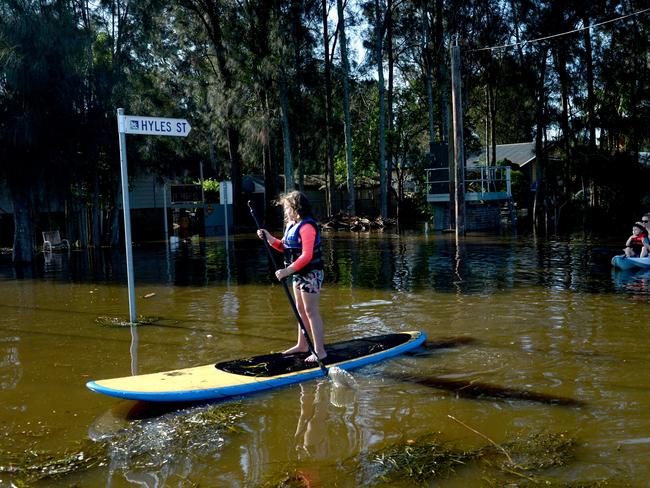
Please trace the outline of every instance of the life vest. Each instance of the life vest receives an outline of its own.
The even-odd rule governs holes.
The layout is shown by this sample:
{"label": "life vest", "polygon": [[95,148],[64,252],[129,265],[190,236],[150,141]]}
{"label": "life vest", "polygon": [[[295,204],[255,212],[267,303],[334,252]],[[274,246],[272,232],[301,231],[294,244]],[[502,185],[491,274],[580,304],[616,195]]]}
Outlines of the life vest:
{"label": "life vest", "polygon": [[643,247],[643,243],[645,235],[646,234],[638,234],[640,235],[632,236],[630,242],[630,246],[636,255],[640,254]]}
{"label": "life vest", "polygon": [[283,237],[282,241],[284,248],[284,256],[285,266],[288,266],[299,258],[302,253],[302,244],[300,236],[300,229],[306,223],[314,226],[316,233],[313,252],[311,261],[304,267],[297,271],[297,274],[305,274],[312,270],[319,269],[323,269],[323,261],[322,254],[320,230],[316,221],[309,216],[299,222],[293,224],[287,228]]}

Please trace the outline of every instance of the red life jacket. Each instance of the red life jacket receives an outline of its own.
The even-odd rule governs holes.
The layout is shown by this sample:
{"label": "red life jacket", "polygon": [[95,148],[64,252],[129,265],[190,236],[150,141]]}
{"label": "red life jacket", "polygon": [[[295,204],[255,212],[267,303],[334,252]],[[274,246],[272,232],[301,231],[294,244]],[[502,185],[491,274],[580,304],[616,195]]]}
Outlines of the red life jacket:
{"label": "red life jacket", "polygon": [[640,235],[633,236],[631,237],[630,246],[635,254],[636,255],[640,255],[641,251],[643,247],[643,242],[644,234],[638,234]]}

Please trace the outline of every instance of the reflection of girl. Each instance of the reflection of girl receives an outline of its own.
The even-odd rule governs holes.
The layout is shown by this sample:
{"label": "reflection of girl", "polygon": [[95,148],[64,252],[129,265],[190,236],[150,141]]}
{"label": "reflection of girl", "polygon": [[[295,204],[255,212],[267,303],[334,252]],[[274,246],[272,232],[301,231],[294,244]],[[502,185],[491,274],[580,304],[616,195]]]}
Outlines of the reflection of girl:
{"label": "reflection of girl", "polygon": [[642,254],[643,251],[645,250],[643,241],[645,236],[645,226],[640,222],[636,222],[633,226],[632,230],[632,234],[626,242],[626,246],[624,250],[627,257],[637,257],[647,255],[647,251]]}
{"label": "reflection of girl", "polygon": [[[285,232],[282,240],[277,239],[264,229],[258,230],[258,237],[265,238],[273,248],[284,253],[285,259],[285,268],[277,270],[275,275],[280,280],[293,275],[293,287],[297,308],[304,325],[311,337],[317,357],[312,354],[305,360],[312,363],[327,356],[324,345],[324,328],[319,309],[320,292],[324,277],[320,233],[317,223],[311,215],[311,204],[304,194],[296,190],[280,196],[279,203],[283,206],[285,223]],[[308,351],[307,340],[298,328],[298,340],[295,346],[285,351],[285,355]]]}
{"label": "reflection of girl", "polygon": [[319,381],[313,389],[311,384],[306,385],[300,384],[301,392],[300,400],[301,408],[300,414],[295,433],[296,449],[315,457],[318,461],[324,459],[327,455],[329,450],[327,445],[328,433],[326,428],[327,422],[328,403],[326,398],[327,390]]}

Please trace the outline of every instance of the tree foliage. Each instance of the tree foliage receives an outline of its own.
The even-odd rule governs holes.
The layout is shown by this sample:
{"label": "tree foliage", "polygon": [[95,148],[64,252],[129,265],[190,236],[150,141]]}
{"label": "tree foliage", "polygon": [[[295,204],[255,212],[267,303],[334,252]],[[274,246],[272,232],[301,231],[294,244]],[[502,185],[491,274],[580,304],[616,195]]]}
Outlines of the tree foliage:
{"label": "tree foliage", "polygon": [[[30,261],[37,231],[64,224],[67,237],[89,245],[114,244],[118,239],[119,181],[115,112],[119,106],[131,113],[189,118],[194,129],[186,142],[168,138],[141,138],[128,145],[131,176],[148,170],[164,178],[187,174],[195,178],[201,163],[208,178],[233,180],[236,195],[240,194],[242,174],[264,175],[269,201],[291,180],[300,188],[305,174],[325,174],[330,150],[335,162],[336,191],[341,191],[350,176],[379,178],[381,157],[385,159],[390,215],[411,195],[409,188],[421,188],[431,145],[448,141],[448,51],[452,35],[459,36],[462,54],[466,144],[469,148],[487,148],[493,165],[496,144],[538,141],[539,209],[559,222],[559,209],[586,222],[592,214],[614,216],[628,207],[633,219],[647,190],[627,177],[639,170],[650,141],[650,71],[648,63],[649,13],[642,1],[588,3],[584,1],[408,0],[401,1],[235,0],[102,0],[98,2],[6,0],[0,3],[0,177],[14,208],[14,260]],[[350,57],[349,71],[342,65],[337,4],[343,9]],[[343,85],[349,86],[351,149],[346,151]],[[386,76],[385,110],[381,111],[378,67]],[[359,45],[367,46],[364,60],[354,62]],[[626,173],[612,177],[617,165],[625,165]],[[554,142],[552,157],[542,150]],[[65,220],[56,221],[61,210],[66,209]],[[385,142],[380,139],[381,127],[385,127]]]}

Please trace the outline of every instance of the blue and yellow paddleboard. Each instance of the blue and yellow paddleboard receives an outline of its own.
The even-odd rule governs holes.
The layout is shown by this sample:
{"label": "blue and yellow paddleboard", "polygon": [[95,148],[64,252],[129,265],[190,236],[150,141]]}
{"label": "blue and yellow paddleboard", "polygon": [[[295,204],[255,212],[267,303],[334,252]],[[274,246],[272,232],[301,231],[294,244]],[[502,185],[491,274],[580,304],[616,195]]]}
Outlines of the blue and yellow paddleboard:
{"label": "blue and yellow paddleboard", "polygon": [[[281,353],[274,353],[190,368],[157,373],[93,381],[88,382],[86,386],[93,391],[115,397],[133,400],[161,402],[191,402],[218,399],[236,395],[241,395],[300,382],[323,376],[323,372],[316,363],[304,363],[308,353],[285,355]],[[330,344],[326,345],[327,356],[323,362],[328,368],[336,366],[346,371],[404,353],[421,345],[426,339],[424,332],[414,331],[373,336]]]}

